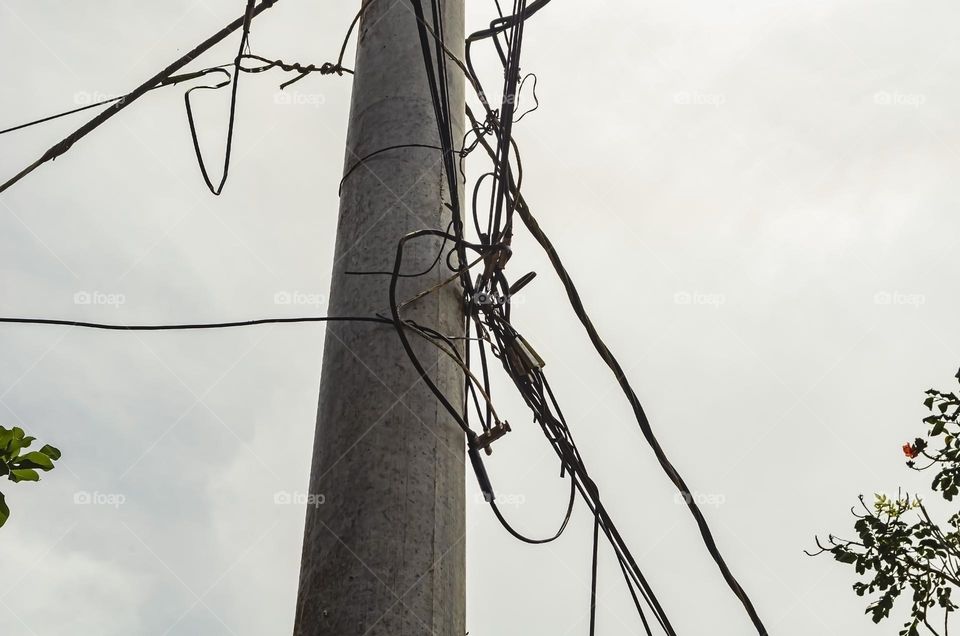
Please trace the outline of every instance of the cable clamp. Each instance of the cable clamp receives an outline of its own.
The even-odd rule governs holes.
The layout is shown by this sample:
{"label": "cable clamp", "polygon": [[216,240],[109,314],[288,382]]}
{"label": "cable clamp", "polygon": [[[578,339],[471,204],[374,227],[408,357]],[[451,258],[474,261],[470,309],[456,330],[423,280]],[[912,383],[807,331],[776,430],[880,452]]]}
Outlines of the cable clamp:
{"label": "cable clamp", "polygon": [[515,338],[508,344],[507,353],[512,366],[526,376],[532,372],[545,366],[545,362],[525,339],[521,335],[517,334]]}
{"label": "cable clamp", "polygon": [[512,430],[508,422],[504,421],[495,425],[485,432],[477,437],[476,447],[483,449],[487,455],[493,454],[490,446],[493,442],[502,437]]}

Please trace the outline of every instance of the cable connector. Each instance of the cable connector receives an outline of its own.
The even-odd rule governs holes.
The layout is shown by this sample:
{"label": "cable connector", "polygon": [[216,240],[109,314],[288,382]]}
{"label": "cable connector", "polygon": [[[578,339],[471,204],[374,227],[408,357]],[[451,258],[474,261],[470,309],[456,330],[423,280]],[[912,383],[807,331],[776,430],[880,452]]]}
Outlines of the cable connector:
{"label": "cable connector", "polygon": [[489,430],[478,436],[476,443],[477,448],[483,449],[488,456],[492,454],[491,444],[505,435],[512,430],[508,422],[504,421],[493,426]]}
{"label": "cable connector", "polygon": [[533,348],[521,335],[517,334],[515,338],[510,342],[506,351],[512,367],[526,375],[545,366],[545,362],[537,353]]}
{"label": "cable connector", "polygon": [[472,436],[468,441],[468,455],[478,481],[479,486],[486,502],[490,503],[496,500],[492,485],[480,454],[478,443],[479,438],[475,433],[471,431]]}

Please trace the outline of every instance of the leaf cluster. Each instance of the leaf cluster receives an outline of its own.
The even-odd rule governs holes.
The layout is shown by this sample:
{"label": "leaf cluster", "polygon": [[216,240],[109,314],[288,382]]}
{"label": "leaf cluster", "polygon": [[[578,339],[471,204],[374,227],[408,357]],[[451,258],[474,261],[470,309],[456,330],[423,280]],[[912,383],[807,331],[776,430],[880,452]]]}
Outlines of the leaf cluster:
{"label": "leaf cluster", "polygon": [[[859,506],[853,509],[855,538],[841,538],[830,534],[826,542],[816,541],[819,549],[814,555],[829,553],[838,561],[853,567],[860,580],[852,586],[857,595],[870,598],[865,611],[876,624],[888,617],[898,597],[909,596],[911,603],[910,618],[899,632],[900,636],[918,636],[922,633],[947,636],[950,616],[959,608],[953,601],[954,588],[960,587],[960,513],[951,515],[943,525],[934,522],[922,500],[908,495],[893,498],[877,493],[872,505],[867,505],[861,495]],[[930,489],[947,501],[952,501],[960,492],[960,400],[955,393],[929,389],[923,403],[930,413],[922,420],[927,429],[926,434],[903,446],[903,450],[909,459],[907,466],[916,471],[936,470]],[[942,625],[942,633],[934,624]]]}
{"label": "leaf cluster", "polygon": [[[0,477],[6,476],[8,480],[15,482],[30,481],[40,481],[40,471],[48,471],[54,469],[54,462],[60,459],[61,453],[58,449],[50,445],[44,445],[39,450],[33,451],[28,450],[36,438],[26,435],[22,428],[16,427],[10,429],[0,426]],[[4,495],[0,491],[0,528],[5,524],[10,514]]]}

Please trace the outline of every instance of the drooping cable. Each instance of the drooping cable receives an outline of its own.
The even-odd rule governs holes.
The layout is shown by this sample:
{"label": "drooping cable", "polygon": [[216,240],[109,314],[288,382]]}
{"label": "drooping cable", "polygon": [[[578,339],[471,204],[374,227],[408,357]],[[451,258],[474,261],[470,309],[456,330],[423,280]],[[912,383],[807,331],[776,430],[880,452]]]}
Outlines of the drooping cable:
{"label": "drooping cable", "polygon": [[230,103],[224,157],[221,178],[217,186],[213,185],[206,167],[200,145],[190,99],[191,93],[196,90],[216,90],[226,85],[230,80],[211,86],[195,86],[184,93],[184,100],[190,132],[196,156],[203,180],[213,195],[220,196],[228,177],[233,141],[239,80],[242,68],[242,61],[248,46],[251,25],[256,0],[247,0],[246,9],[243,20],[241,39],[237,55],[234,62],[234,71],[232,79]]}
{"label": "drooping cable", "polygon": [[78,141],[158,85],[167,80],[183,67],[239,29],[247,22],[247,13],[252,18],[275,5],[280,0],[263,0],[250,11],[233,21],[216,33],[208,38],[120,99],[114,102],[104,110],[75,131],[47,150],[43,155],[0,186],[0,194],[45,163],[54,160],[65,153]]}

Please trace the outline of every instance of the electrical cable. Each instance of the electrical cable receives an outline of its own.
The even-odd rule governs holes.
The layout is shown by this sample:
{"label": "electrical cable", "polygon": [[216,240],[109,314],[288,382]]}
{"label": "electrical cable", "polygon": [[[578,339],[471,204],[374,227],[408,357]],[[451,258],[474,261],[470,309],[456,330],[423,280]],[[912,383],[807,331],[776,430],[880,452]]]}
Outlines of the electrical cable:
{"label": "electrical cable", "polygon": [[128,324],[106,323],[57,319],[0,317],[0,323],[17,324],[56,325],[105,330],[122,331],[164,331],[218,329],[274,324],[328,322],[367,322],[394,325],[393,321],[385,318],[377,317],[359,317],[311,316],[309,317],[274,318],[264,318],[247,320],[205,323],[157,324]]}
{"label": "electrical cable", "polygon": [[234,71],[232,79],[228,124],[222,174],[218,185],[214,186],[209,176],[203,157],[197,132],[190,99],[191,93],[196,90],[216,90],[230,83],[230,79],[212,86],[198,86],[185,91],[184,98],[190,132],[198,164],[205,183],[213,195],[220,196],[228,177],[232,148],[235,120],[238,89],[244,53],[248,46],[249,34],[256,0],[247,0],[246,10],[244,15],[240,45],[234,64]]}
{"label": "electrical cable", "polygon": [[[122,100],[126,98],[126,94],[117,96],[79,107],[8,128],[0,131],[0,135],[34,126],[39,124],[44,123],[93,108]],[[202,70],[169,77],[156,86],[149,90],[155,90],[162,87],[174,85],[184,81],[194,79],[215,72],[226,72],[229,78],[229,73],[223,67],[228,65],[222,65],[217,67],[211,67]]]}
{"label": "electrical cable", "polygon": [[[162,82],[169,79],[173,74],[240,28],[247,22],[247,11],[244,15],[233,21],[219,31],[202,42],[119,100],[113,102],[110,106],[46,151],[42,156],[2,184],[0,184],[0,193],[5,191],[45,163],[54,160],[69,150],[74,144]],[[263,0],[249,12],[251,19],[275,5],[279,0]]]}
{"label": "electrical cable", "polygon": [[598,564],[599,533],[600,525],[599,516],[596,516],[594,524],[592,556],[591,579],[590,614],[590,628],[589,632],[590,636],[595,636],[596,618],[597,596]]}

